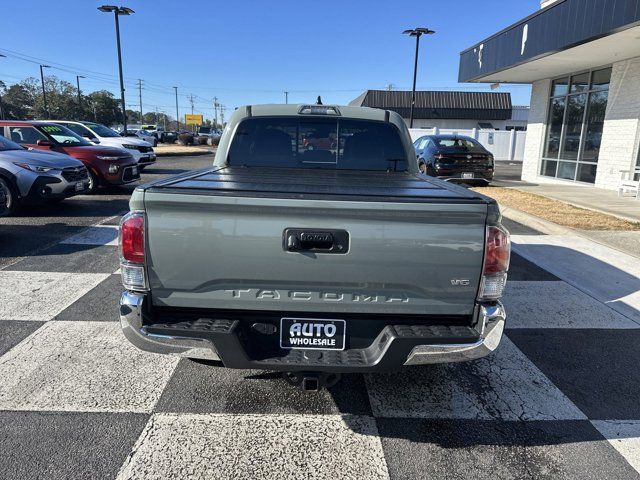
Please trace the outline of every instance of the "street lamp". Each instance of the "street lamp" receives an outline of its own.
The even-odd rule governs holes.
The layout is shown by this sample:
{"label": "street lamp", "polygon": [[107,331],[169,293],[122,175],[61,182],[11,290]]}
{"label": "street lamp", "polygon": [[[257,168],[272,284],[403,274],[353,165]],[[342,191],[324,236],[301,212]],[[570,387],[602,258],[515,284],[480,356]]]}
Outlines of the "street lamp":
{"label": "street lamp", "polygon": [[[77,85],[78,108],[78,114],[80,117],[81,111],[81,94],[79,78],[87,78],[84,76],[80,75],[76,75]],[[79,116],[77,120],[80,120]]]}
{"label": "street lamp", "polygon": [[107,13],[114,12],[117,46],[120,85],[122,110],[123,124],[123,131],[126,132],[127,128],[126,110],[124,81],[122,68],[121,47],[120,37],[119,20],[119,15],[125,15],[127,16],[135,12],[131,9],[127,7],[108,5],[104,5],[97,8],[99,11]]}
{"label": "street lamp", "polygon": [[[4,114],[2,104],[2,100],[1,91],[0,94],[0,120],[4,120]],[[0,58],[6,58],[6,55],[0,54]]]}
{"label": "street lamp", "polygon": [[46,93],[43,70],[45,68],[52,68],[48,65],[39,64],[40,70],[40,72],[42,89],[43,99],[43,103],[45,115],[48,119],[50,117],[47,104]]}
{"label": "street lamp", "polygon": [[431,35],[436,32],[426,28],[418,27],[416,28],[403,31],[403,33],[416,38],[415,60],[414,67],[413,83],[411,104],[410,113],[410,123],[409,127],[413,128],[414,108],[415,104],[416,90],[417,68],[418,64],[419,42],[422,35]]}

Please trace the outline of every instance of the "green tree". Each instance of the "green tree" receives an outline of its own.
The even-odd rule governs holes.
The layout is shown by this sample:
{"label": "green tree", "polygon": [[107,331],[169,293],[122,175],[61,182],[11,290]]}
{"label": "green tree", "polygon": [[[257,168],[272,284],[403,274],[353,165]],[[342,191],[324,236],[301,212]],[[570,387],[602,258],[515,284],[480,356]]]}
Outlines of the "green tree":
{"label": "green tree", "polygon": [[108,126],[114,126],[121,123],[121,114],[120,103],[111,92],[104,90],[89,93],[85,98],[88,112],[85,118],[90,119],[98,123],[104,124]]}

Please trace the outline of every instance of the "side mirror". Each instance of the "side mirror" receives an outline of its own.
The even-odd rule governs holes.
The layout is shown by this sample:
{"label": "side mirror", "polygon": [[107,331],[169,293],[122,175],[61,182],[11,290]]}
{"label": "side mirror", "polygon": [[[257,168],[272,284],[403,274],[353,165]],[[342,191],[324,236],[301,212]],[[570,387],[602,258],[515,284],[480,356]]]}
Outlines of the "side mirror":
{"label": "side mirror", "polygon": [[44,140],[40,139],[41,140],[37,140],[36,145],[42,147],[52,147],[52,143],[48,140]]}

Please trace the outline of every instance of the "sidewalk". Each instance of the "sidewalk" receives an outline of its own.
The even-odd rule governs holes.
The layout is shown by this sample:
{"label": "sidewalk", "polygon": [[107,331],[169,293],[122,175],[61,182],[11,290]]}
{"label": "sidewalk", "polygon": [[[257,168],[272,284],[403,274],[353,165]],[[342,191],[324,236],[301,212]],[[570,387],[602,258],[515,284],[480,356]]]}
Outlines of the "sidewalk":
{"label": "sidewalk", "polygon": [[519,183],[513,182],[509,187],[558,200],[578,207],[597,211],[635,222],[640,222],[640,199],[636,199],[631,197],[618,197],[617,192],[593,187],[582,186],[547,184],[528,184],[523,182]]}

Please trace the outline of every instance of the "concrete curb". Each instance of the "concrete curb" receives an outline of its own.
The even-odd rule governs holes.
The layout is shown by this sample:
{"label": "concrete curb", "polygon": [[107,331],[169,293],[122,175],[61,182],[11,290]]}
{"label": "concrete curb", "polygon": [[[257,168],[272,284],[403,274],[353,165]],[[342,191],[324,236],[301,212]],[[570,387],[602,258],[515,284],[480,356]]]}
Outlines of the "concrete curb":
{"label": "concrete curb", "polygon": [[567,227],[564,227],[536,216],[500,204],[500,209],[503,216],[511,220],[548,235],[557,235],[578,234],[578,231]]}

